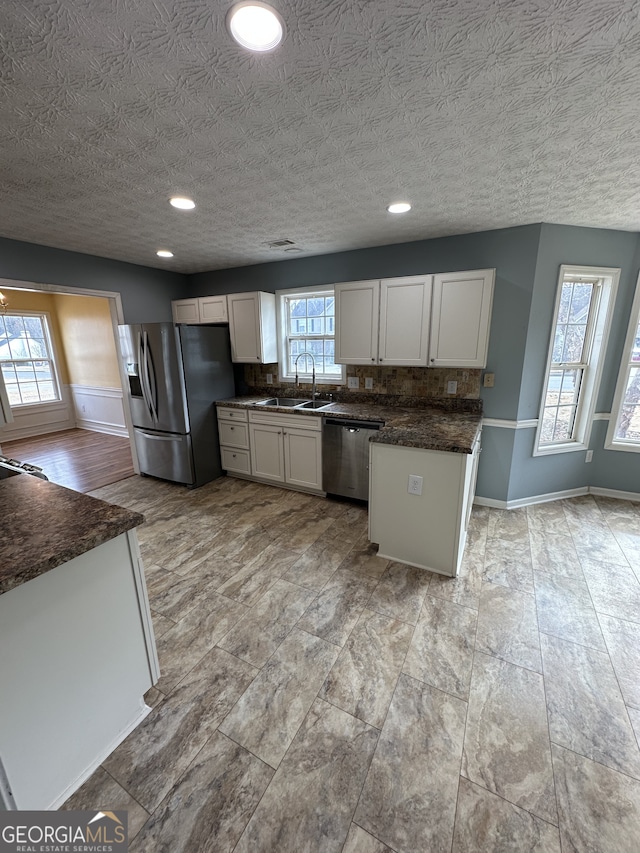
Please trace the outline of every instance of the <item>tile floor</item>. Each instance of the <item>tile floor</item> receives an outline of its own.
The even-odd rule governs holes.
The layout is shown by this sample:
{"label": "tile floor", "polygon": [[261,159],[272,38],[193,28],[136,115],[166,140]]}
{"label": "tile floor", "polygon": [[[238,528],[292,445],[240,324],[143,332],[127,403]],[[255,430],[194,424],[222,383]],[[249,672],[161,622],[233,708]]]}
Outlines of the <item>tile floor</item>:
{"label": "tile floor", "polygon": [[452,580],[378,558],[366,539],[366,513],[362,507],[224,478],[195,491],[135,477],[99,490],[97,496],[144,512],[148,521],[139,530],[163,676],[146,697],[154,710],[65,806],[129,810],[131,853],[197,851],[252,853],[553,853],[638,853],[640,846],[640,505],[591,496],[510,511],[475,508],[461,575]]}

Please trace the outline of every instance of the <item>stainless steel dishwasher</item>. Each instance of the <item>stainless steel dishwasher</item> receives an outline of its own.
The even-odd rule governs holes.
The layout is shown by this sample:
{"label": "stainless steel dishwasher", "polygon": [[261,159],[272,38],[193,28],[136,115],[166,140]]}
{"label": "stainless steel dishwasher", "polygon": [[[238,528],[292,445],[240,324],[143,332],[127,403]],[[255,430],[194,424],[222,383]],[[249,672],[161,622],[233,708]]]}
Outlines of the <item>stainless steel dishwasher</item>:
{"label": "stainless steel dishwasher", "polygon": [[346,419],[326,416],[323,419],[323,490],[329,493],[368,501],[369,473],[369,437],[383,426],[383,422]]}

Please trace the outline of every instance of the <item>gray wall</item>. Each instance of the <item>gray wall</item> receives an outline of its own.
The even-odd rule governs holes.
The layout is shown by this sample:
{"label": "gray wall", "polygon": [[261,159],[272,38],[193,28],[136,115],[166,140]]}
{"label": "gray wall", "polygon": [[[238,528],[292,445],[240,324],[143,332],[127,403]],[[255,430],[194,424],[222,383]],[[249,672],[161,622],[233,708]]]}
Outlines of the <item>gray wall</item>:
{"label": "gray wall", "polygon": [[[596,408],[599,413],[610,413],[640,260],[637,233],[544,224],[541,231],[518,408],[518,419],[538,418],[560,265],[569,264],[620,268],[621,272]],[[585,463],[585,452],[563,453],[545,457],[531,457],[536,429],[518,430],[513,450],[508,500],[516,500],[530,496],[574,489],[590,485],[624,491],[640,492],[640,454],[603,450],[607,421],[594,421],[589,447],[594,450],[593,463]]]}
{"label": "gray wall", "polygon": [[[487,370],[495,373],[495,388],[482,390],[485,417],[513,421],[538,418],[560,264],[620,267],[622,271],[596,411],[609,413],[640,259],[640,243],[636,233],[541,224],[520,227],[265,264],[198,274],[189,278],[190,296],[257,290],[268,291],[333,282],[490,267],[497,269]],[[532,457],[535,429],[509,429],[485,426],[477,494],[500,501],[513,500],[592,485],[627,491],[640,491],[640,454],[603,451],[606,422],[597,421],[592,432],[593,463],[585,464],[585,454],[580,452],[541,457]]]}
{"label": "gray wall", "polygon": [[180,274],[34,244],[0,238],[0,278],[9,279],[19,282],[31,282],[60,285],[70,289],[81,288],[121,292],[125,323],[171,321],[171,300],[185,296],[187,277]]}
{"label": "gray wall", "polygon": [[496,383],[494,389],[482,389],[486,416],[511,419],[516,417],[518,399],[540,230],[540,224],[387,246],[308,258],[290,260],[197,274],[190,277],[190,295],[199,296],[257,290],[272,292],[282,289],[336,282],[496,267],[497,273],[487,370],[496,371]]}

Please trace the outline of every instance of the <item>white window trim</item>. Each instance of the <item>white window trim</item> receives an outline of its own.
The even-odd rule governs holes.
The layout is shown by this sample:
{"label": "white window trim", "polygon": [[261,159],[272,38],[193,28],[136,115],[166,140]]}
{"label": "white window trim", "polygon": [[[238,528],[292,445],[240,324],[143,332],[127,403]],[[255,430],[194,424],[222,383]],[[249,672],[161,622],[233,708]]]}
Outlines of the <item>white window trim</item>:
{"label": "white window trim", "polygon": [[59,358],[54,343],[50,311],[44,311],[24,310],[16,309],[12,310],[10,309],[6,311],[6,315],[13,316],[20,316],[45,317],[44,328],[50,355],[49,361],[52,363],[52,371],[56,387],[57,395],[57,399],[35,402],[14,404],[10,404],[10,410],[26,413],[30,410],[40,411],[44,411],[45,407],[58,406],[64,403],[63,390],[60,378],[58,364]]}
{"label": "white window trim", "polygon": [[[285,313],[285,298],[298,296],[306,298],[312,293],[319,293],[334,292],[335,284],[319,285],[275,291],[277,309],[276,313],[277,321],[278,363],[278,379],[280,383],[294,383],[296,378],[285,375],[284,368],[287,362],[285,326],[286,322]],[[341,368],[340,377],[327,377],[316,374],[316,385],[341,385],[346,384],[346,365],[337,365]],[[311,373],[299,372],[299,381],[311,384],[312,378]]]}
{"label": "white window trim", "polygon": [[640,321],[640,274],[637,283],[621,360],[607,432],[605,439],[604,449],[640,453],[640,442],[629,442],[614,438],[621,414],[623,398],[626,390],[627,376],[637,328]]}
{"label": "white window trim", "polygon": [[[595,410],[596,400],[603,368],[605,351],[609,333],[621,269],[571,265],[561,265],[558,278],[546,365],[538,420],[532,456],[544,456],[569,452],[584,451],[588,449]],[[588,366],[584,371],[576,416],[576,437],[573,441],[557,444],[540,446],[546,393],[552,361],[555,329],[559,312],[563,279],[568,276],[598,277],[603,279],[592,337]]]}

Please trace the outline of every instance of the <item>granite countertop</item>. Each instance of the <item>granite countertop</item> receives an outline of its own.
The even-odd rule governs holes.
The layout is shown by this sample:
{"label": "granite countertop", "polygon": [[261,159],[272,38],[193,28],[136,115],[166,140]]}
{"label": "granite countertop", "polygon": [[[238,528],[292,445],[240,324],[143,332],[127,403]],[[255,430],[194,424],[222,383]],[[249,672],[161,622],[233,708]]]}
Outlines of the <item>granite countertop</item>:
{"label": "granite countertop", "polygon": [[27,474],[20,474],[0,481],[0,595],[66,562],[143,523],[144,519],[142,515]]}
{"label": "granite countertop", "polygon": [[[334,402],[321,410],[304,409],[271,406],[258,408],[266,413],[273,412],[318,417],[330,415],[348,418],[383,421],[385,426],[372,436],[371,441],[415,448],[470,454],[482,422],[481,401],[432,401],[428,405],[420,401],[420,405],[386,405],[379,398],[375,401]],[[267,397],[254,395],[237,397],[217,402],[218,407],[252,408]],[[468,407],[460,405],[469,402]]]}

